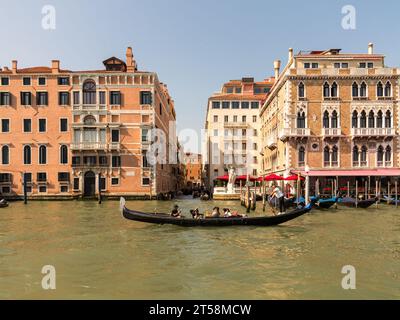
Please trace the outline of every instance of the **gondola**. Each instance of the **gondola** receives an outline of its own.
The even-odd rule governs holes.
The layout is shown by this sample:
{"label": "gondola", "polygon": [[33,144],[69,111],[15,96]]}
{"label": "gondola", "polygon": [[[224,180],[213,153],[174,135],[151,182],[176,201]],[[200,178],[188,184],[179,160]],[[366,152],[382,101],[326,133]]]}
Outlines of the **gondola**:
{"label": "gondola", "polygon": [[378,198],[372,198],[364,200],[358,200],[358,201],[354,198],[348,197],[338,198],[338,203],[349,207],[366,208],[367,208],[376,203],[377,199]]}
{"label": "gondola", "polygon": [[[392,197],[384,196],[383,199],[384,197],[384,202],[386,202],[391,205],[396,205],[397,202],[397,205],[400,205],[400,199],[397,199],[396,201],[396,199]],[[383,201],[382,199],[381,201]]]}
{"label": "gondola", "polygon": [[[337,197],[328,198],[310,197],[311,201],[315,204],[315,208],[322,209],[328,209],[336,203],[337,203],[338,199]],[[312,200],[315,199],[314,201]]]}
{"label": "gondola", "polygon": [[305,214],[311,210],[311,205],[293,210],[293,211],[284,214],[273,216],[251,217],[240,217],[218,218],[203,218],[199,219],[187,218],[176,218],[164,213],[146,213],[128,209],[125,205],[125,199],[121,197],[120,204],[123,217],[130,220],[156,224],[170,224],[187,227],[202,226],[219,226],[217,227],[226,226],[271,226],[278,225],[296,218]]}

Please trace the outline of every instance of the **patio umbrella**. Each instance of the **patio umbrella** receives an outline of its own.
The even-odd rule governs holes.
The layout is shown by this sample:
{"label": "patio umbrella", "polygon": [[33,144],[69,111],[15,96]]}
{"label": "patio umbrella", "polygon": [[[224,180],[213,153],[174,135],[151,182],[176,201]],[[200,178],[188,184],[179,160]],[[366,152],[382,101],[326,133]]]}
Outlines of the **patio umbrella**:
{"label": "patio umbrella", "polygon": [[[239,181],[247,181],[247,175],[243,175],[236,177],[236,180]],[[258,181],[256,177],[252,176],[249,176],[249,181]]]}
{"label": "patio umbrella", "polygon": [[[292,175],[290,176],[285,178],[282,180],[289,181],[297,181],[298,179],[298,175]],[[305,180],[305,178],[300,176],[300,180]]]}
{"label": "patio umbrella", "polygon": [[215,180],[225,181],[229,181],[229,176],[228,175],[224,175],[222,176],[218,176]]}
{"label": "patio umbrella", "polygon": [[285,179],[281,176],[273,173],[272,174],[265,176],[264,179],[266,181],[274,181],[283,180]]}

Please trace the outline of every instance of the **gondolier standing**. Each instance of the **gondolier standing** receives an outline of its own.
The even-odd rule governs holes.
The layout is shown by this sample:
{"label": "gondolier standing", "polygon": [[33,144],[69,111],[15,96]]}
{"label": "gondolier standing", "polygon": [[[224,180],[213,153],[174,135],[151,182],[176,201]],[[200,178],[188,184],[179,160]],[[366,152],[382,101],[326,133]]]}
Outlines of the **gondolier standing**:
{"label": "gondolier standing", "polygon": [[279,214],[283,214],[285,212],[284,195],[280,188],[277,184],[274,184],[273,187],[273,191],[271,195],[271,197],[275,197],[278,199],[279,207]]}

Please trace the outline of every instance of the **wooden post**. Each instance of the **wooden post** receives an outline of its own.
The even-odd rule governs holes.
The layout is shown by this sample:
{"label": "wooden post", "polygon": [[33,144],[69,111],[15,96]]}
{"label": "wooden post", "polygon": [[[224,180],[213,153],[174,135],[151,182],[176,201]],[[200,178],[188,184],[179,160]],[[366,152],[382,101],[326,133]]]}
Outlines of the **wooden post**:
{"label": "wooden post", "polygon": [[264,182],[265,176],[263,172],[262,179],[262,200],[263,208],[263,212],[265,212],[266,206],[266,191],[265,180]]}
{"label": "wooden post", "polygon": [[98,183],[98,203],[100,204],[102,203],[101,188],[101,173],[98,174],[98,180],[99,178]]}
{"label": "wooden post", "polygon": [[355,198],[356,196],[355,203],[357,209],[358,206],[358,181],[356,178],[356,189]]}
{"label": "wooden post", "polygon": [[332,179],[331,186],[331,195],[333,198],[333,195],[335,187],[334,184],[335,186],[335,181],[336,180]]}
{"label": "wooden post", "polygon": [[309,203],[309,194],[310,180],[309,176],[307,173],[305,180],[305,204],[308,205]]}
{"label": "wooden post", "polygon": [[395,183],[395,203],[397,209],[398,206],[398,202],[397,204],[398,196],[398,182],[396,178]]}
{"label": "wooden post", "polygon": [[379,200],[378,198],[378,181],[376,176],[375,178],[375,190],[376,188],[375,192],[377,200],[375,204],[377,209],[378,206],[378,202],[379,202],[378,200]]}
{"label": "wooden post", "polygon": [[25,172],[23,174],[23,188],[24,200],[24,204],[27,204],[27,176]]}
{"label": "wooden post", "polygon": [[387,195],[387,204],[391,203],[390,202],[390,197],[391,193],[390,186],[390,180],[388,180]]}
{"label": "wooden post", "polygon": [[319,178],[317,178],[315,182],[315,196],[318,197],[319,197],[320,192],[319,191]]}
{"label": "wooden post", "polygon": [[351,182],[347,181],[347,197],[350,197],[350,183]]}
{"label": "wooden post", "polygon": [[365,191],[364,189],[365,193],[365,198],[367,201],[368,197],[368,191],[367,186],[368,188],[368,183],[366,179],[365,184]]}

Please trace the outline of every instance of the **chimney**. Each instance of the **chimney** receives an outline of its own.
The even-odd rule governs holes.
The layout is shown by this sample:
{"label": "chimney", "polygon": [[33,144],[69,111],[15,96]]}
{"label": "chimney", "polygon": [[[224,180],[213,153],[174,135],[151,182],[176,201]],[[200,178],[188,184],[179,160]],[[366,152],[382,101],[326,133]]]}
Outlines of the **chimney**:
{"label": "chimney", "polygon": [[293,59],[293,48],[289,48],[288,58],[289,62]]}
{"label": "chimney", "polygon": [[14,74],[17,73],[17,60],[13,60],[12,63],[12,71]]}
{"label": "chimney", "polygon": [[373,43],[369,43],[368,46],[368,54],[372,55],[374,52],[374,47]]}
{"label": "chimney", "polygon": [[52,69],[52,73],[59,73],[60,69],[60,61],[58,60],[52,60],[52,64],[51,69]]}
{"label": "chimney", "polygon": [[134,59],[132,49],[131,47],[128,47],[126,51],[126,58],[127,72],[132,72],[136,71],[136,61]]}
{"label": "chimney", "polygon": [[274,63],[274,70],[275,80],[277,80],[279,76],[280,67],[281,65],[281,61],[279,60],[275,60]]}
{"label": "chimney", "polygon": [[5,71],[9,71],[9,68],[6,66],[4,66],[3,69]]}

